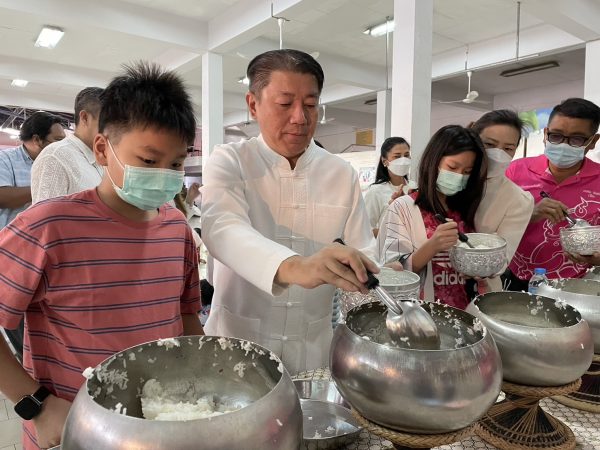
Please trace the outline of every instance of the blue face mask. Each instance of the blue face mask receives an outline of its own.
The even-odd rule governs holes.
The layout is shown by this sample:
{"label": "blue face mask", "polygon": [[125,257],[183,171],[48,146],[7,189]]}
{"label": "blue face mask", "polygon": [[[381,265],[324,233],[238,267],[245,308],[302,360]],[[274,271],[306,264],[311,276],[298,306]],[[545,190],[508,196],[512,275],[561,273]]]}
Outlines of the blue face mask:
{"label": "blue face mask", "polygon": [[569,168],[574,166],[583,160],[585,155],[585,147],[574,147],[569,145],[568,143],[554,144],[550,142],[546,142],[544,154],[550,162],[559,168]]}
{"label": "blue face mask", "polygon": [[438,191],[447,196],[451,196],[465,189],[468,182],[469,176],[468,174],[461,174],[449,171],[443,169],[439,169],[439,171],[436,184]]}
{"label": "blue face mask", "polygon": [[180,192],[182,188],[184,180],[184,172],[175,170],[137,167],[128,165],[123,165],[115,153],[112,144],[107,139],[110,149],[118,162],[124,170],[123,183],[122,188],[115,184],[107,168],[106,171],[108,176],[118,196],[124,201],[142,210],[151,210],[156,209],[174,198],[176,194]]}

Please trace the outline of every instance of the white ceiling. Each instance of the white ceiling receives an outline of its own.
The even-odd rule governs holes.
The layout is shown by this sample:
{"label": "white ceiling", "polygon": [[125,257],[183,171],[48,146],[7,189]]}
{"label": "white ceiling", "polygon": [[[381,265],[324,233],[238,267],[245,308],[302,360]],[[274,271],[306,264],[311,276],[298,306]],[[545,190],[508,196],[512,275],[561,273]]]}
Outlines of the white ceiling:
{"label": "white ceiling", "polygon": [[[263,51],[278,47],[279,34],[277,20],[269,18],[271,1],[262,0],[104,0],[100,2],[83,2],[76,0],[0,0],[0,104],[70,111],[75,94],[83,87],[93,85],[104,86],[117,73],[122,64],[141,59],[155,61],[178,71],[185,79],[198,107],[201,101],[201,55],[208,50],[223,54],[224,114],[243,113],[245,87],[236,82],[244,73],[250,58]],[[375,107],[364,107],[364,99],[374,97],[374,91],[384,88],[385,58],[385,37],[374,38],[361,33],[369,26],[385,21],[386,16],[393,15],[394,0],[272,0],[276,11],[291,19],[284,24],[284,46],[320,53],[319,60],[326,69],[325,91],[338,108],[374,113]],[[542,59],[556,59],[561,64],[560,68],[509,79],[498,77],[499,68],[475,70],[472,86],[485,96],[527,88],[530,83],[551,83],[583,78],[583,51],[546,56],[582,45],[591,37],[600,38],[600,2],[596,0],[570,0],[568,9],[560,0],[522,0],[521,43],[524,54],[539,52]],[[435,92],[446,91],[449,96],[466,90],[466,77],[460,71],[464,68],[467,45],[472,63],[494,61],[496,49],[501,48],[511,53],[516,41],[516,0],[434,0],[433,41]],[[59,26],[65,30],[65,37],[53,51],[32,46],[44,24]],[[29,79],[30,85],[20,90],[10,87],[12,78]],[[402,27],[402,14],[396,14],[396,26]],[[576,13],[585,9],[585,17]]]}

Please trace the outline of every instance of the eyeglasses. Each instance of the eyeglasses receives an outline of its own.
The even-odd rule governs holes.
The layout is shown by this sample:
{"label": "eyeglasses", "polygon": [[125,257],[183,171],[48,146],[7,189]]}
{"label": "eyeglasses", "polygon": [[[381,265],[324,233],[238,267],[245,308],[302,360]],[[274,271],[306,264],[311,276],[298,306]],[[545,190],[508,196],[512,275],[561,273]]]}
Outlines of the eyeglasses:
{"label": "eyeglasses", "polygon": [[555,144],[560,144],[566,141],[570,146],[575,147],[581,147],[588,143],[593,136],[589,137],[579,136],[565,136],[560,133],[547,133],[547,138],[550,143]]}

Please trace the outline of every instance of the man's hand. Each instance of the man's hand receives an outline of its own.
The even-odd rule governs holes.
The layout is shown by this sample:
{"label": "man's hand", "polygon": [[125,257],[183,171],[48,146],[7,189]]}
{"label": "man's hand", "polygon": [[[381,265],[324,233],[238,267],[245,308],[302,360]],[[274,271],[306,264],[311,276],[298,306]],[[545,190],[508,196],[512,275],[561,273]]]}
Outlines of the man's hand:
{"label": "man's hand", "polygon": [[569,209],[564,203],[550,198],[544,198],[535,205],[530,221],[532,223],[545,219],[549,220],[551,223],[555,224],[565,220],[565,212]]}
{"label": "man's hand", "polygon": [[449,250],[454,245],[458,242],[458,226],[455,221],[449,220],[448,222],[438,225],[432,236],[429,240],[436,254],[440,252]]}
{"label": "man's hand", "polygon": [[597,252],[590,256],[586,256],[577,254],[572,254],[568,252],[565,252],[570,260],[578,264],[585,265],[600,266],[600,252]]}
{"label": "man's hand", "polygon": [[290,285],[294,284],[309,289],[325,284],[330,284],[349,292],[355,292],[359,291],[364,294],[368,294],[368,290],[364,285],[367,281],[367,270],[376,273],[380,272],[377,265],[359,251],[352,248],[335,243],[324,248],[313,255],[307,257],[295,256],[289,258],[282,262],[277,272],[275,280],[278,284]]}
{"label": "man's hand", "polygon": [[61,436],[71,404],[71,403],[63,399],[51,395],[46,398],[43,404],[41,413],[33,419],[37,434],[37,443],[43,449],[52,447],[60,444]]}

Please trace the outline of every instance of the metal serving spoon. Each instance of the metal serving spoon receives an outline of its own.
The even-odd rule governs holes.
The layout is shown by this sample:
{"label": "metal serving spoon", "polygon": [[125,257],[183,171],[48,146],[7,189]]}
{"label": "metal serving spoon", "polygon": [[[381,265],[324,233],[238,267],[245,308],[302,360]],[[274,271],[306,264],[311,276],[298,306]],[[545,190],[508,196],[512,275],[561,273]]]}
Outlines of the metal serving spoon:
{"label": "metal serving spoon", "polygon": [[[386,327],[393,343],[402,347],[408,347],[416,349],[435,350],[440,349],[440,338],[437,326],[430,315],[417,303],[410,301],[403,302],[395,300],[391,295],[380,286],[378,278],[372,273],[367,270],[368,281],[364,284],[368,289],[373,290],[388,309],[386,321]],[[346,245],[341,239],[336,239],[335,242]]]}
{"label": "metal serving spoon", "polygon": [[[591,227],[590,223],[583,219],[571,217],[567,212],[568,211],[563,211],[566,219],[569,224],[570,227]],[[541,197],[551,199],[551,197],[545,191],[541,191],[540,194]]]}

